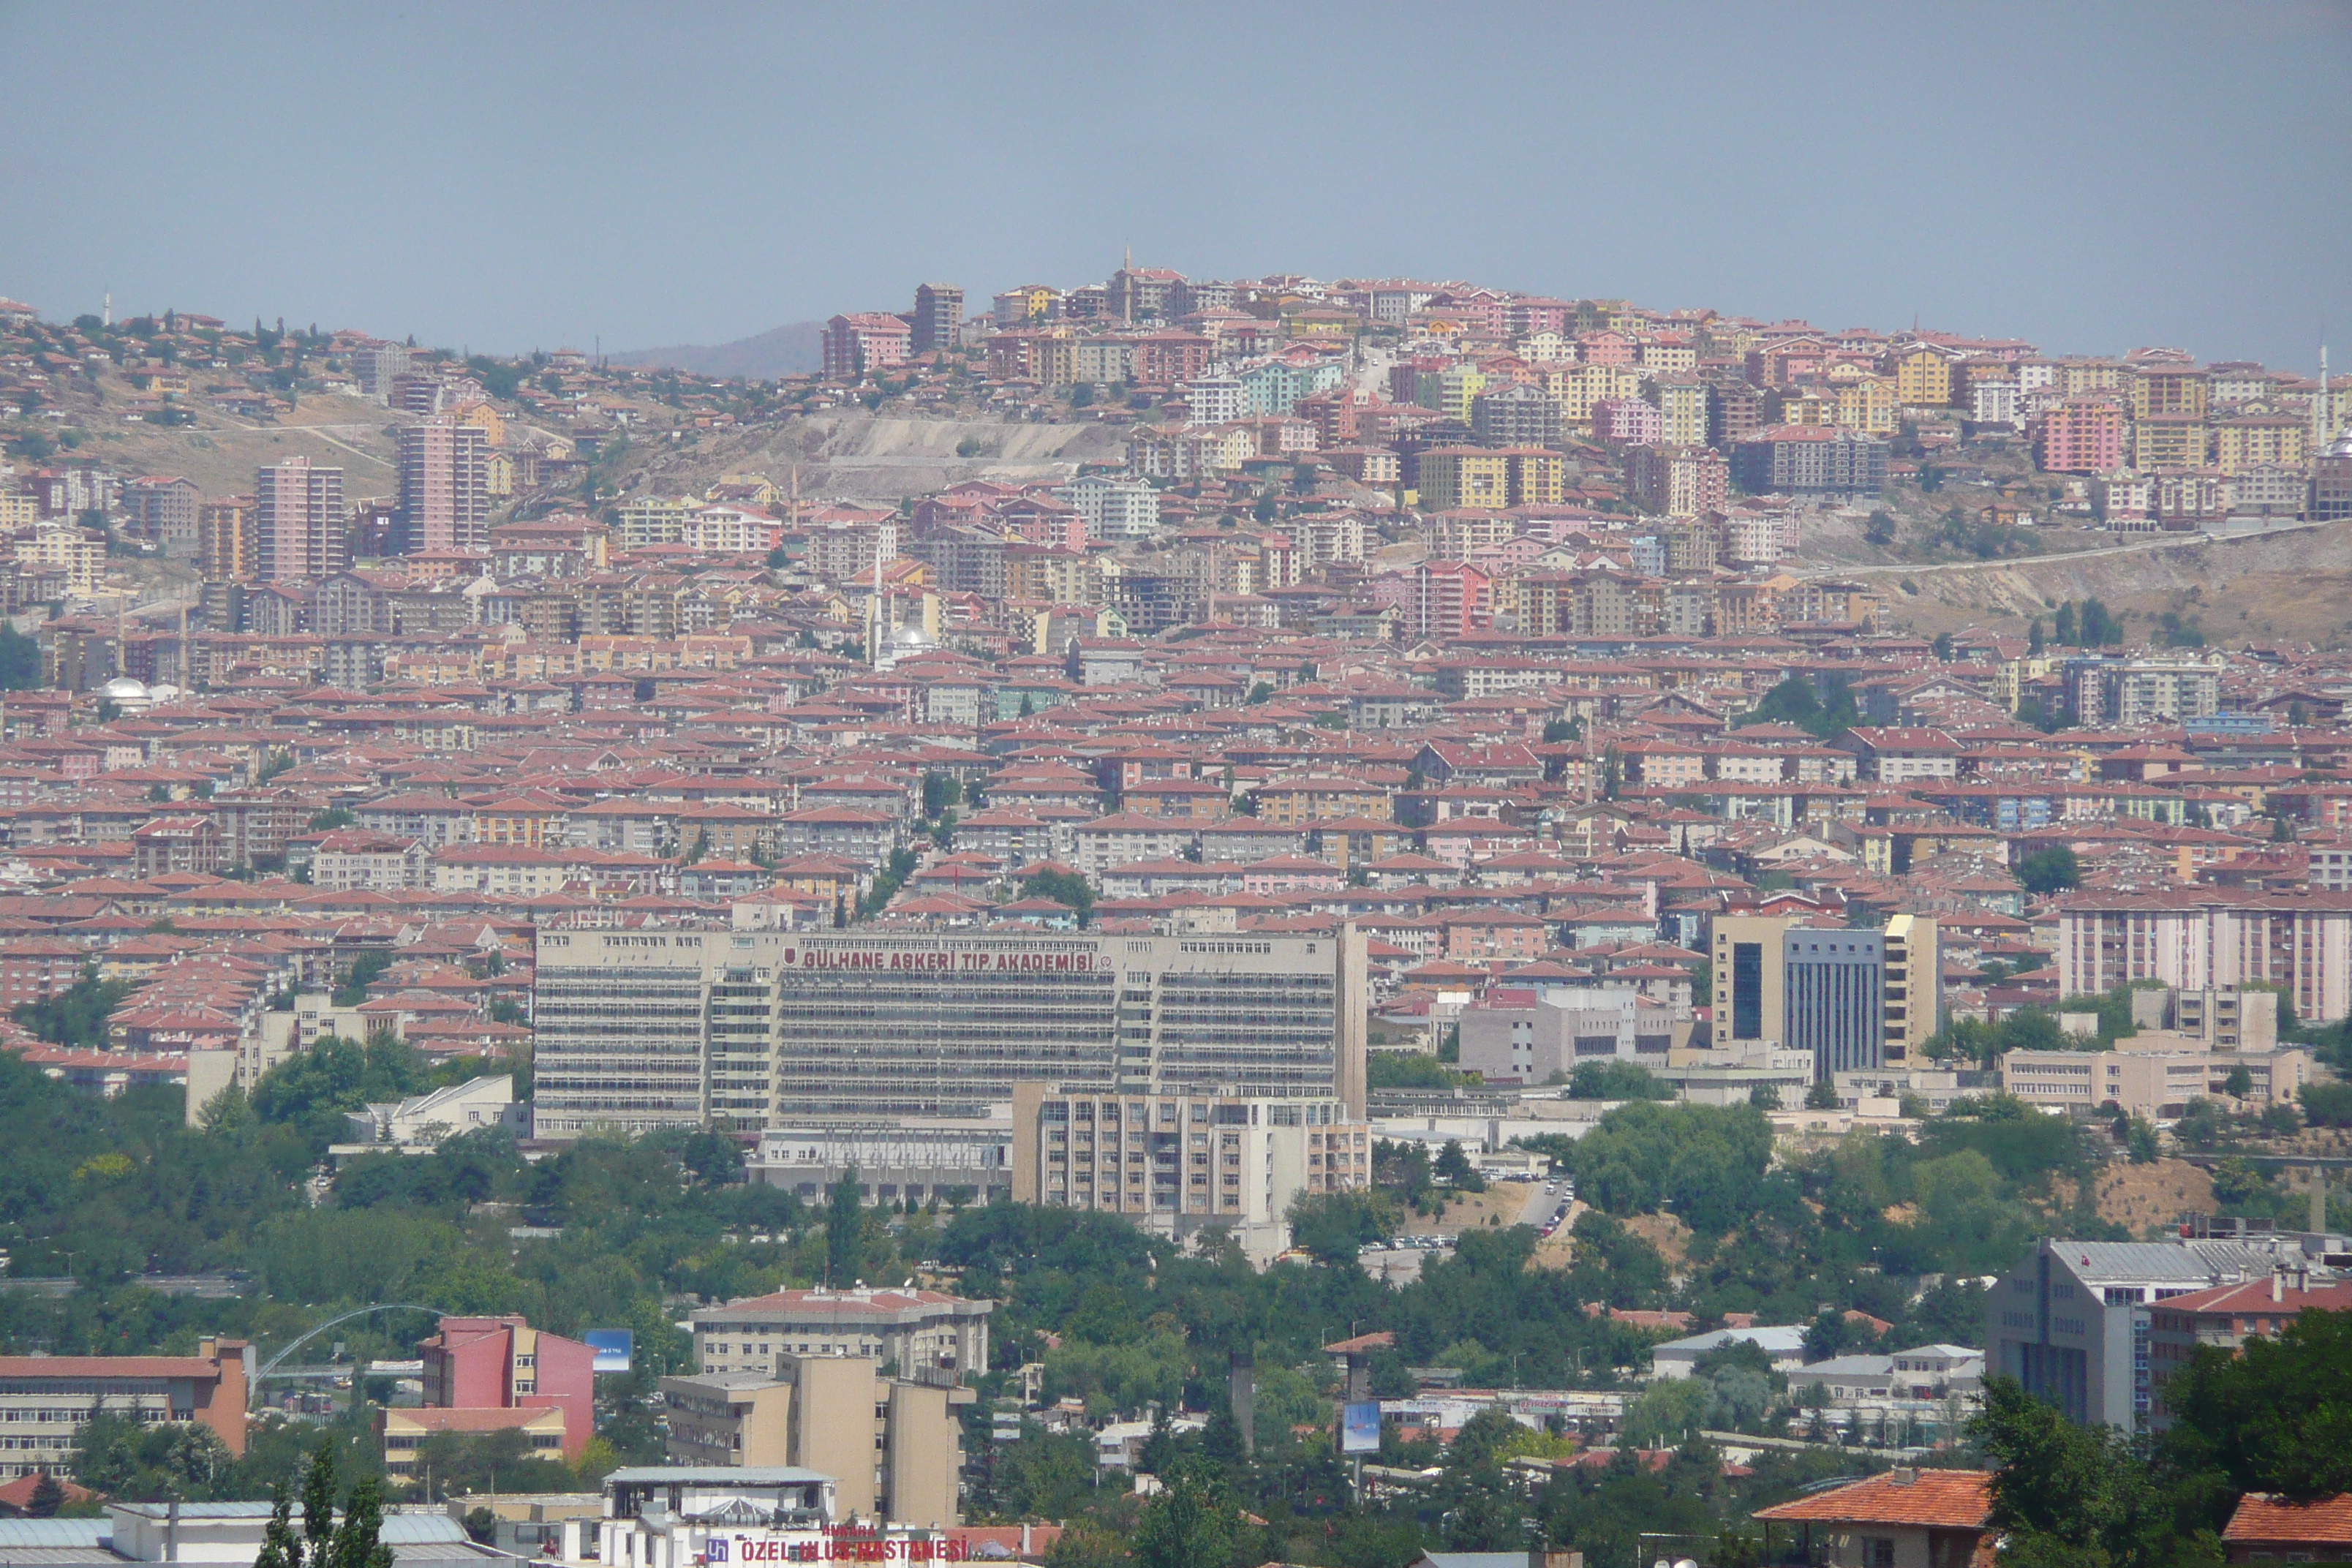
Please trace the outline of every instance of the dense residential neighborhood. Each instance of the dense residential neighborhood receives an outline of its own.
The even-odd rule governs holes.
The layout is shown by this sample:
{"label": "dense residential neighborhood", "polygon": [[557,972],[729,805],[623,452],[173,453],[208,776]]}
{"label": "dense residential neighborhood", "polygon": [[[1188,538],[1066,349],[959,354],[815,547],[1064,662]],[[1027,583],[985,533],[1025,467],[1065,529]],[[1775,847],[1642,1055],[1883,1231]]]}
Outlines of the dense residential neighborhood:
{"label": "dense residential neighborhood", "polygon": [[708,1568],[750,1563],[988,1561],[1066,1568],[2204,1568],[2352,1552],[2352,626],[2337,599],[2352,533],[2352,377],[2146,344],[2084,354],[1976,332],[1819,325],[1441,278],[1194,277],[1128,253],[1100,281],[861,289],[855,308],[712,350],[456,352],[394,331],[0,300],[0,1562],[326,1568]]}

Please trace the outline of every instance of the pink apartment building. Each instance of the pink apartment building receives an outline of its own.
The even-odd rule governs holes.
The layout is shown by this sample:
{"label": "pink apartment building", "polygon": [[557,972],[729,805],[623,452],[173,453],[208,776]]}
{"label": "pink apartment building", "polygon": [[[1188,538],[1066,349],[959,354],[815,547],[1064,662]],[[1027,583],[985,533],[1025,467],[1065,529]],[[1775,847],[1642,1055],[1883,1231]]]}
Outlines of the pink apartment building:
{"label": "pink apartment building", "polygon": [[2049,472],[2108,473],[2123,467],[2125,421],[2122,409],[2111,401],[2079,397],[2058,405],[2043,415],[2032,431],[2036,467]]}

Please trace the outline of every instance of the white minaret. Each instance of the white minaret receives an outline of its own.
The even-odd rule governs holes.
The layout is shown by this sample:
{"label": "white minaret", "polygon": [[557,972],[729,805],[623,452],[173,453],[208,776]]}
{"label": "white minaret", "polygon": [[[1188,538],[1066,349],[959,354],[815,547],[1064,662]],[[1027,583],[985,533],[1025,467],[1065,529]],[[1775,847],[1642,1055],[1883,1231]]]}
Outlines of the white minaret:
{"label": "white minaret", "polygon": [[2329,384],[2328,357],[2326,345],[2323,343],[2320,348],[2318,385],[2311,401],[2311,418],[2310,456],[2315,460],[2328,447],[2333,426],[2332,398]]}
{"label": "white minaret", "polygon": [[111,324],[111,303],[110,289],[103,295],[102,310],[102,326],[109,328]]}

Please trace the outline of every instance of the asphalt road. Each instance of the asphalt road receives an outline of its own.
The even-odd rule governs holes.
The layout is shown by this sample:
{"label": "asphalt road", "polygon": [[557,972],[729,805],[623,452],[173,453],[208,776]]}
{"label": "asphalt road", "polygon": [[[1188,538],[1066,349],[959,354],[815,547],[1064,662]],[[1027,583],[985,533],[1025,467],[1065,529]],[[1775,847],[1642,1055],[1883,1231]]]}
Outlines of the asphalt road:
{"label": "asphalt road", "polygon": [[2201,533],[2164,533],[2116,545],[2055,553],[1919,565],[1871,564],[1805,570],[1800,575],[1809,578],[1849,578],[1890,574],[1913,577],[2022,569],[2132,553],[2174,550],[2261,540],[2284,533],[2329,527],[2329,521],[2288,522],[2256,532],[2231,535],[2208,535]]}

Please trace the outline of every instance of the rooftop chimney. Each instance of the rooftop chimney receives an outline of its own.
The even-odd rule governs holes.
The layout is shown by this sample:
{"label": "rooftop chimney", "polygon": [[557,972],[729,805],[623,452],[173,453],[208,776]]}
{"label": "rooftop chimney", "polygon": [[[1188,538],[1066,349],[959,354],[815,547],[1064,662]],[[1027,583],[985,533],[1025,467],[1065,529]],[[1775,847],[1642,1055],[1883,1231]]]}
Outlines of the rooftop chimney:
{"label": "rooftop chimney", "polygon": [[2273,1271],[2271,1278],[2271,1299],[2273,1303],[2283,1302],[2284,1298],[2284,1268]]}

